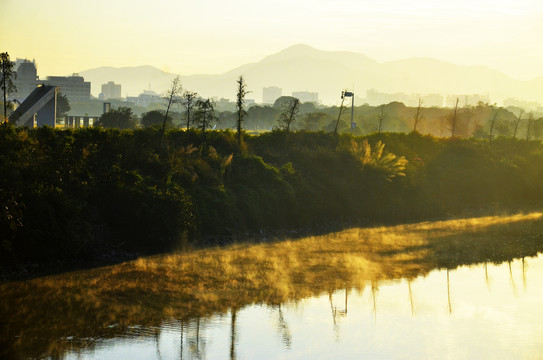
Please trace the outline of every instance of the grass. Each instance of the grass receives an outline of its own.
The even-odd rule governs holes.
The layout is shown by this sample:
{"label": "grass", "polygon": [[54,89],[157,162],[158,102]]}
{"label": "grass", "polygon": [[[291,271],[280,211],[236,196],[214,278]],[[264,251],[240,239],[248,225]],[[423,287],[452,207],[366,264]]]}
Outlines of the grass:
{"label": "grass", "polygon": [[533,213],[410,224],[387,227],[355,228],[320,236],[308,237],[296,240],[279,240],[255,244],[237,244],[222,248],[212,248],[159,255],[101,268],[45,277],[27,281],[0,284],[0,317],[4,322],[1,337],[7,341],[17,336],[16,344],[1,344],[0,348],[19,349],[26,356],[51,351],[51,347],[60,346],[58,339],[68,336],[81,337],[106,337],[121,333],[131,325],[158,326],[166,318],[186,319],[206,316],[255,303],[275,305],[288,300],[297,300],[347,287],[361,290],[369,284],[388,279],[413,278],[426,275],[434,268],[453,268],[460,265],[484,262],[502,262],[518,257],[535,255],[543,249],[543,213]]}

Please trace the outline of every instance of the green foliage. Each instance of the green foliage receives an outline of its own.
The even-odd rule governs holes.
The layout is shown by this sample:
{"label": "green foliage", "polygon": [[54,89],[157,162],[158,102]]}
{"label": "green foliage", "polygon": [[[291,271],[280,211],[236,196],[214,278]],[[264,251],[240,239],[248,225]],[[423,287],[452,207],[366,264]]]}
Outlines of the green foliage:
{"label": "green foliage", "polygon": [[[153,110],[142,114],[141,125],[144,127],[158,126],[162,126],[164,119],[165,114],[164,111],[157,110]],[[172,126],[172,119],[169,115],[166,122],[167,126]]]}
{"label": "green foliage", "polygon": [[181,103],[185,110],[185,124],[187,130],[190,129],[190,125],[191,125],[194,114],[193,111],[198,95],[196,92],[189,91],[185,91],[182,95],[181,99]]}
{"label": "green foliage", "polygon": [[71,109],[71,107],[68,99],[66,95],[59,93],[57,97],[57,119],[61,119],[65,117]]}
{"label": "green foliage", "polygon": [[134,129],[136,125],[134,113],[133,115],[131,108],[125,107],[120,107],[112,110],[110,112],[104,113],[96,123],[95,126],[107,128],[130,129]]}
{"label": "green foliage", "polygon": [[245,79],[241,75],[236,82],[237,83],[236,104],[236,112],[235,110],[236,118],[236,131],[238,142],[238,144],[241,148],[242,139],[241,141],[242,133],[242,125],[247,114],[247,112],[245,109],[245,98],[248,93],[247,86]]}
{"label": "green foliage", "polygon": [[97,209],[104,224],[111,232],[109,241],[127,241],[131,244],[127,248],[135,248],[139,250],[158,251],[174,247],[183,240],[183,236],[194,230],[193,206],[190,198],[181,187],[173,185],[163,188],[147,185],[145,180],[135,172],[125,174],[122,183],[117,186],[106,189],[97,195],[101,200]]}
{"label": "green foliage", "polygon": [[271,129],[275,122],[278,116],[279,112],[276,108],[269,106],[262,106],[256,105],[250,107],[247,112],[247,116],[246,123],[247,128],[258,129]]}
{"label": "green foliage", "polygon": [[296,120],[298,116],[300,109],[300,103],[299,99],[293,97],[289,97],[282,105],[281,112],[278,119],[278,125],[279,129],[286,130],[284,131],[289,132],[291,127]]}
{"label": "green foliage", "polygon": [[17,90],[12,80],[16,77],[16,73],[13,70],[14,66],[14,62],[11,62],[9,54],[6,52],[4,53],[0,53],[0,68],[1,74],[0,85],[0,89],[3,95],[3,112],[4,118],[7,118],[7,110],[11,102],[7,100],[7,95]]}
{"label": "green foliage", "polygon": [[228,191],[232,193],[235,203],[238,226],[249,227],[259,227],[288,225],[291,221],[296,209],[294,191],[290,185],[284,179],[280,171],[275,167],[265,163],[259,156],[242,154],[233,158],[232,163],[226,175],[225,185]]}
{"label": "green foliage", "polygon": [[445,140],[419,134],[383,133],[360,137],[344,134],[276,131],[246,138],[246,149],[241,154],[234,131],[168,130],[163,135],[160,126],[131,130],[89,128],[61,130],[49,128],[24,129],[8,124],[0,124],[0,256],[2,267],[30,261],[42,263],[95,257],[106,249],[117,248],[155,252],[177,247],[189,239],[196,244],[208,236],[272,228],[302,227],[342,222],[362,224],[407,221],[482,213],[528,209],[539,206],[543,200],[543,146],[540,142],[498,137],[492,140],[459,139]]}
{"label": "green foliage", "polygon": [[166,109],[161,129],[162,134],[164,134],[168,117],[170,116],[170,112],[174,103],[179,102],[179,99],[182,94],[182,87],[181,80],[178,74],[172,81],[171,87],[167,90],[165,97],[166,102],[167,101]]}
{"label": "green foliage", "polygon": [[390,182],[395,176],[405,176],[404,172],[407,161],[404,156],[398,157],[391,153],[384,153],[385,144],[380,141],[378,141],[374,147],[373,151],[366,138],[362,143],[357,142],[352,139],[349,151],[350,150],[355,157],[359,160],[363,167],[371,167],[382,172],[384,177]]}
{"label": "green foliage", "polygon": [[329,115],[323,112],[312,112],[304,114],[301,120],[302,125],[301,125],[304,130],[311,131],[318,131],[324,128],[325,125],[331,124],[334,119]]}
{"label": "green foliage", "polygon": [[280,111],[281,111],[286,107],[287,107],[293,102],[295,98],[291,96],[281,96],[274,102],[273,107],[274,108]]}
{"label": "green foliage", "polygon": [[217,121],[217,117],[215,115],[214,105],[213,101],[209,99],[204,100],[202,99],[197,100],[195,105],[196,107],[193,121],[195,125],[200,127],[203,132],[210,128],[213,123]]}

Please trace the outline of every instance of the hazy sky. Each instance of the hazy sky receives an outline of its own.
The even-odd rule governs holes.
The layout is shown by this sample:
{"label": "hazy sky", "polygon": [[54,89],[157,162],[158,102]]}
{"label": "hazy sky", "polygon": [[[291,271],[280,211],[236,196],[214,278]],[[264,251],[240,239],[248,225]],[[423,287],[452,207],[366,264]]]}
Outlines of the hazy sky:
{"label": "hazy sky", "polygon": [[0,0],[0,50],[9,52],[13,60],[18,57],[37,59],[39,76],[68,74],[106,65],[119,67],[124,66],[152,65],[165,70],[186,75],[198,73],[221,73],[248,62],[254,62],[294,44],[304,43],[323,50],[346,50],[362,53],[380,62],[417,56],[436,58],[464,65],[487,65],[518,79],[529,79],[543,75],[543,0],[450,0],[338,0],[227,0],[178,1],[106,0],[79,1],[69,0]]}

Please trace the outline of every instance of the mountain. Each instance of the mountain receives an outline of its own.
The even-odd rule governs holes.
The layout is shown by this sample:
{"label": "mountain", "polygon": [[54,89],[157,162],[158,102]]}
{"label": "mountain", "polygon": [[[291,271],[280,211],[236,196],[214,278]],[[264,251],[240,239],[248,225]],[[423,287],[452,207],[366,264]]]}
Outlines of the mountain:
{"label": "mountain", "polygon": [[150,89],[159,92],[164,91],[170,84],[175,75],[158,69],[152,66],[148,66],[126,67],[118,68],[107,66],[86,70],[79,73],[87,81],[91,81],[91,93],[96,96],[101,92],[101,85],[111,81],[122,85],[121,91],[123,97],[127,95],[132,96],[136,96],[146,90]]}
{"label": "mountain", "polygon": [[[357,95],[364,98],[367,90],[373,88],[386,93],[402,92],[407,93],[474,94],[489,95],[493,102],[509,97],[543,102],[543,76],[529,81],[524,81],[513,79],[498,71],[482,66],[461,66],[430,58],[413,58],[381,63],[359,53],[339,51],[324,51],[302,44],[298,44],[266,57],[259,62],[246,64],[219,75],[197,75],[181,76],[184,88],[196,91],[204,96],[215,96],[233,99],[235,95],[236,81],[240,74],[244,76],[252,93],[248,97],[261,101],[262,87],[275,86],[282,88],[284,95],[289,95],[294,91],[319,92],[319,98],[325,103],[337,103],[342,89],[354,89]],[[127,68],[117,68],[106,67],[84,71],[80,74],[93,83],[93,94],[97,95],[100,91],[99,85],[111,81],[122,84],[122,93],[134,96],[151,86],[152,90],[163,92],[170,84],[174,74],[167,73],[150,66]]]}

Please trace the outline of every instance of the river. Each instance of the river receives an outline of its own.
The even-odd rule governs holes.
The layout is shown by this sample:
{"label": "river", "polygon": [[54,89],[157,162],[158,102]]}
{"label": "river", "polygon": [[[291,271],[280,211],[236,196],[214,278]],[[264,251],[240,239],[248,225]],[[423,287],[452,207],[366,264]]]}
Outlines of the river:
{"label": "river", "polygon": [[[142,279],[141,274],[158,273],[153,264],[174,263],[171,257],[162,257],[136,261],[129,264],[4,284],[1,289],[4,358],[96,359],[352,359],[537,359],[543,357],[543,268],[541,214],[517,217],[476,219],[469,223],[440,222],[415,224],[398,227],[370,229],[379,247],[367,240],[365,249],[359,247],[366,230],[348,230],[339,234],[276,243],[266,249],[265,259],[272,259],[272,252],[287,247],[290,253],[311,247],[313,255],[288,258],[289,268],[299,267],[304,271],[325,272],[327,276],[309,276],[297,282],[278,279],[282,277],[297,279],[301,274],[274,269],[279,265],[268,264],[259,281],[253,276],[228,280],[240,299],[227,296],[221,280],[215,293],[209,289],[202,269],[193,293],[165,284],[166,276]],[[181,255],[183,264],[200,260],[211,254],[214,259],[227,255],[230,266],[261,255],[260,245],[241,245],[232,250],[214,249],[191,258]],[[319,242],[338,248],[333,239],[357,243],[356,247],[336,259],[349,260],[344,264],[327,262],[324,270],[312,262],[322,263],[331,256]],[[189,268],[185,264],[168,282],[188,276]],[[478,258],[454,263],[455,259],[466,257],[466,251]],[[342,272],[344,265],[352,268],[355,262],[361,267],[357,271]],[[393,239],[396,247],[385,246],[385,239]],[[127,275],[137,270],[136,283]],[[111,274],[120,285],[113,288]]]}

